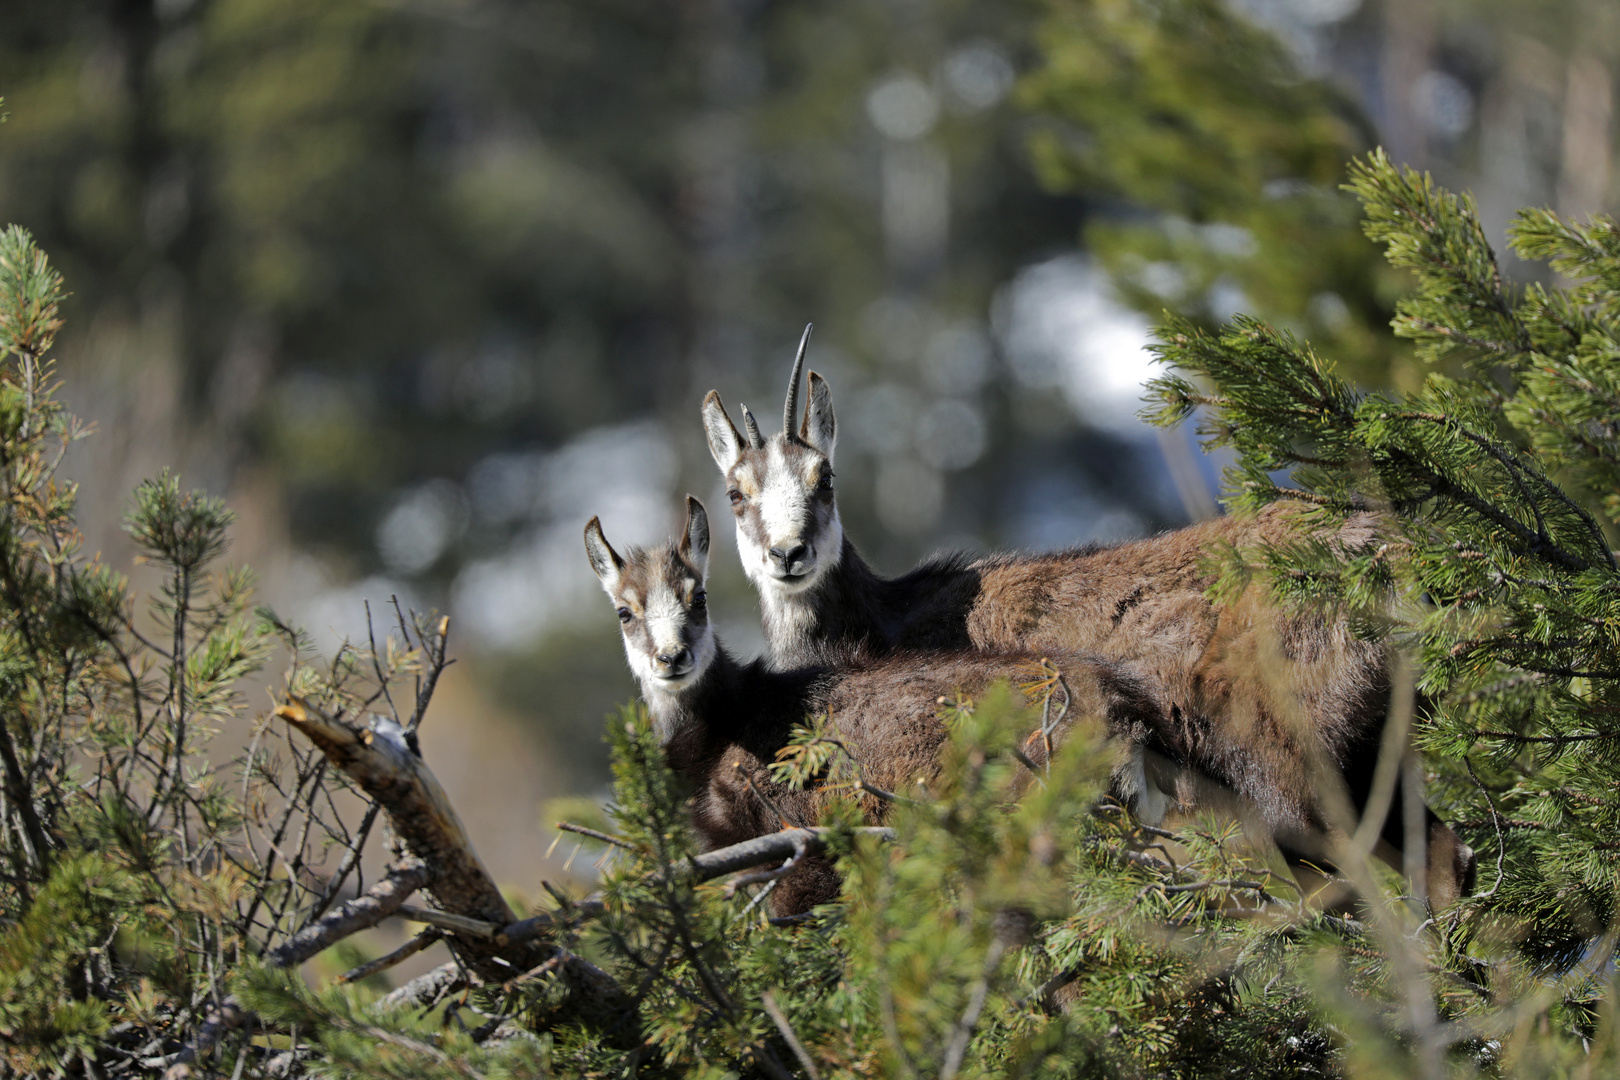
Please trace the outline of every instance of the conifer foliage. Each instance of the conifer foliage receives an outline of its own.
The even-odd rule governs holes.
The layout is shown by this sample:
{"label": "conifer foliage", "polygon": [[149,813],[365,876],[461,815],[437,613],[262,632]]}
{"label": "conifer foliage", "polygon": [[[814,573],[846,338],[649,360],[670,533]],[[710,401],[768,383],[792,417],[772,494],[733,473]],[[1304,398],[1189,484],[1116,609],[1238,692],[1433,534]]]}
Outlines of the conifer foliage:
{"label": "conifer foliage", "polygon": [[[1376,831],[1347,826],[1334,865],[1359,898],[1349,911],[1313,906],[1273,850],[1218,815],[1145,828],[1106,796],[1113,751],[1086,718],[1069,717],[1064,673],[1042,662],[977,698],[939,702],[949,737],[937,775],[893,793],[865,784],[831,717],[808,718],[776,766],[779,779],[836,794],[820,822],[716,852],[698,852],[681,789],[642,710],[628,708],[606,725],[616,769],[613,803],[583,833],[603,850],[601,888],[519,918],[487,878],[415,741],[445,659],[446,623],[395,613],[396,629],[316,664],[302,635],[250,601],[251,575],[215,568],[226,551],[229,510],[165,475],[136,490],[127,524],[157,583],[143,604],[122,577],[81,555],[61,450],[85,432],[57,404],[49,357],[62,283],[20,228],[0,237],[0,999],[0,1058],[8,1075],[298,1077],[1193,1077],[1606,1075],[1614,1069],[1620,578],[1612,546],[1620,520],[1620,244],[1614,223],[1523,213],[1512,243],[1574,283],[1516,288],[1504,281],[1471,204],[1375,154],[1352,171],[1370,234],[1416,282],[1394,327],[1433,369],[1422,389],[1404,396],[1361,392],[1291,333],[1245,318],[1217,330],[1172,322],[1159,349],[1176,368],[1154,385],[1162,423],[1189,419],[1238,456],[1229,479],[1234,513],[1284,499],[1306,504],[1306,524],[1372,512],[1380,539],[1348,556],[1309,539],[1212,554],[1218,595],[1267,589],[1276,602],[1347,611],[1363,634],[1387,637],[1405,658],[1372,799],[1426,797],[1481,853],[1477,894],[1438,912],[1368,858]],[[406,949],[362,963],[335,984],[305,982],[298,963],[396,914],[430,924]],[[812,849],[836,856],[847,883],[841,902],[790,918],[769,919],[765,897]],[[256,719],[235,695],[279,647],[291,662],[279,709]],[[393,963],[443,941],[455,959],[384,995]],[[387,874],[365,882],[361,852],[386,830],[393,838]],[[884,828],[865,827],[860,807],[876,798],[891,804]],[[1042,738],[1073,720],[1066,742],[1049,755]],[[433,906],[400,906],[419,889]]]}
{"label": "conifer foliage", "polygon": [[[1355,560],[1334,562],[1306,542],[1232,558],[1228,580],[1257,574],[1288,601],[1344,604],[1366,616],[1367,631],[1392,634],[1416,663],[1425,702],[1414,732],[1437,787],[1482,854],[1479,892],[1451,915],[1448,948],[1479,995],[1463,1012],[1481,1035],[1499,1039],[1543,1010],[1555,1029],[1607,1049],[1612,986],[1620,789],[1620,576],[1613,547],[1620,516],[1620,321],[1620,242],[1610,217],[1574,224],[1546,210],[1523,210],[1510,230],[1510,244],[1522,258],[1544,260],[1571,284],[1514,287],[1505,280],[1469,197],[1452,194],[1377,153],[1354,165],[1349,186],[1365,204],[1367,233],[1417,282],[1392,324],[1431,370],[1421,389],[1408,395],[1362,394],[1334,375],[1331,363],[1284,331],[1240,318],[1215,335],[1181,323],[1166,328],[1160,353],[1180,370],[1157,381],[1158,420],[1172,424],[1202,409],[1201,432],[1239,454],[1229,480],[1240,511],[1281,499],[1304,500],[1323,518],[1374,507],[1396,524],[1387,541]],[[1288,469],[1292,490],[1272,478]]]}
{"label": "conifer foliage", "polygon": [[320,752],[279,726],[253,723],[237,692],[279,646],[291,659],[287,692],[332,708],[392,708],[382,690],[401,677],[432,676],[443,664],[442,634],[401,617],[401,635],[382,648],[346,649],[326,665],[311,665],[306,639],[251,602],[254,576],[244,569],[219,569],[233,515],[223,504],[166,474],[136,489],[125,526],[157,582],[142,603],[123,576],[84,555],[74,521],[75,486],[57,473],[68,445],[89,433],[59,403],[50,350],[58,327],[63,282],[26,231],[14,226],[0,232],[0,790],[0,1058],[9,1074],[152,1075],[175,1062],[229,1002],[231,972],[327,912],[342,890],[361,887],[359,857],[378,817],[375,809],[341,813],[343,781]]}

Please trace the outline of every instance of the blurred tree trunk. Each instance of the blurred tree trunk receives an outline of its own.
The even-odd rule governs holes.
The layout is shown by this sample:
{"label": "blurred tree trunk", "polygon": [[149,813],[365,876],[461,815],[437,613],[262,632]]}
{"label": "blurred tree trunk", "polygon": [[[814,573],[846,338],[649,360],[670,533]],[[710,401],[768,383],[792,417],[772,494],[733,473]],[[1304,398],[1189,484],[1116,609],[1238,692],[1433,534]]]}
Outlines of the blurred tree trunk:
{"label": "blurred tree trunk", "polygon": [[1596,56],[1587,53],[1576,56],[1568,66],[1564,99],[1562,161],[1558,184],[1557,207],[1564,216],[1586,216],[1602,211],[1607,203],[1612,149],[1613,90],[1610,72],[1605,63]]}
{"label": "blurred tree trunk", "polygon": [[1380,87],[1382,102],[1380,129],[1386,149],[1392,158],[1422,168],[1428,164],[1429,152],[1426,120],[1419,106],[1419,81],[1432,66],[1437,37],[1437,15],[1430,0],[1386,0],[1383,11],[1383,50]]}

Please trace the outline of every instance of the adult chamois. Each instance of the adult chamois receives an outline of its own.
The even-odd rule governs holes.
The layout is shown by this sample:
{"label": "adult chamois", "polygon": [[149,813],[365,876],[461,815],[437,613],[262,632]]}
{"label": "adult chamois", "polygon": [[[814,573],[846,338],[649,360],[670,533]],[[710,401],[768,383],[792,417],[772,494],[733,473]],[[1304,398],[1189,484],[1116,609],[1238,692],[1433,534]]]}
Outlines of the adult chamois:
{"label": "adult chamois", "polygon": [[[1323,843],[1299,844],[1289,838],[1330,836],[1335,830],[1319,797],[1321,783],[1342,781],[1358,811],[1369,797],[1391,699],[1391,653],[1385,645],[1357,637],[1343,618],[1280,610],[1257,585],[1226,605],[1210,601],[1209,552],[1288,538],[1291,509],[1278,505],[1253,518],[1222,517],[1137,542],[1029,555],[951,556],[930,561],[897,578],[882,578],[864,561],[842,529],[833,488],[836,423],[827,380],[811,371],[802,419],[798,403],[808,326],[793,365],[780,431],[766,438],[744,405],[745,435],[736,429],[715,391],[704,398],[702,413],[709,448],[726,481],[744,569],[759,590],[771,664],[783,670],[820,663],[857,649],[878,657],[899,650],[1080,651],[1130,665],[1147,680],[1178,736],[1170,745],[1143,745],[1143,771],[1157,754],[1173,769],[1190,761],[1251,803],[1296,863]],[[1471,890],[1475,855],[1448,826],[1426,810],[1426,897],[1437,907]],[[1377,518],[1361,513],[1325,539],[1345,552],[1366,548],[1376,540]],[[1397,790],[1384,821],[1380,856],[1399,866],[1405,839],[1403,800]],[[1176,793],[1164,800],[1140,799],[1135,810],[1149,824],[1184,797]],[[1144,776],[1140,789],[1157,790]]]}
{"label": "adult chamois", "polygon": [[[619,554],[610,546],[596,517],[584,529],[588,558],[619,616],[626,653],[671,768],[693,785],[692,810],[696,832],[711,847],[725,846],[778,831],[784,816],[797,825],[813,825],[819,817],[818,792],[791,788],[774,780],[769,768],[796,726],[830,710],[843,742],[869,784],[892,791],[933,775],[946,734],[937,703],[944,695],[979,692],[997,679],[1012,677],[1041,659],[1025,655],[978,652],[902,654],[792,671],[777,671],[761,661],[739,662],[722,647],[707,616],[704,586],[708,564],[709,524],[702,504],[688,496],[686,524],[679,542]],[[1056,654],[1048,659],[1059,667],[1071,697],[1059,738],[1076,722],[1099,721],[1123,743],[1142,740],[1164,718],[1141,680],[1120,668],[1081,654]],[[804,858],[776,887],[770,901],[777,915],[795,914],[836,898],[840,882],[828,859]],[[1116,777],[1115,793],[1129,804],[1136,796],[1126,771]],[[888,803],[867,799],[864,806],[875,824],[882,820]]]}

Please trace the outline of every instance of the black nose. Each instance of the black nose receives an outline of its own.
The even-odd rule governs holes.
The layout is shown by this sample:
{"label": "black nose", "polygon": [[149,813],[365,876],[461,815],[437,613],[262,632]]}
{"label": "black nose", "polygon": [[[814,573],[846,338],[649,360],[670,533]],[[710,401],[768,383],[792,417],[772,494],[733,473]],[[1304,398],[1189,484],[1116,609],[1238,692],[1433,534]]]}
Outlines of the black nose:
{"label": "black nose", "polygon": [[768,550],[771,558],[781,565],[783,569],[790,569],[796,563],[802,560],[807,551],[807,546],[801,543],[785,550],[781,548],[773,547]]}
{"label": "black nose", "polygon": [[659,664],[669,667],[676,667],[684,664],[691,659],[690,649],[683,647],[678,652],[657,654],[656,659]]}

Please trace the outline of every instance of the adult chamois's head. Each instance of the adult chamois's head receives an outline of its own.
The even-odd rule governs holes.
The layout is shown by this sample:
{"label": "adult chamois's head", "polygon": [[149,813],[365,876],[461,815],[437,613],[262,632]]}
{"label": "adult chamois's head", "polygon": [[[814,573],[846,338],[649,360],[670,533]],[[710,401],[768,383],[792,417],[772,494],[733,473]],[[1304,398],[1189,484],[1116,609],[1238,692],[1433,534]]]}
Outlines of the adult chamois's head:
{"label": "adult chamois's head", "polygon": [[782,431],[765,438],[746,405],[741,407],[746,436],[736,429],[715,391],[706,395],[702,410],[709,448],[726,481],[728,497],[736,516],[739,553],[746,573],[760,589],[786,594],[800,593],[814,585],[841,557],[843,536],[833,492],[833,459],[837,430],[827,381],[813,371],[808,376],[808,396],[801,419],[799,414],[800,380],[811,327],[807,326],[798,348],[784,407]]}
{"label": "adult chamois's head", "polygon": [[595,516],[585,527],[584,539],[589,561],[618,614],[628,661],[650,702],[657,695],[673,696],[698,683],[716,656],[717,645],[706,607],[705,586],[709,547],[709,527],[706,513],[700,501],[688,496],[686,521],[680,541],[645,549],[631,548],[622,556],[609,545]]}

